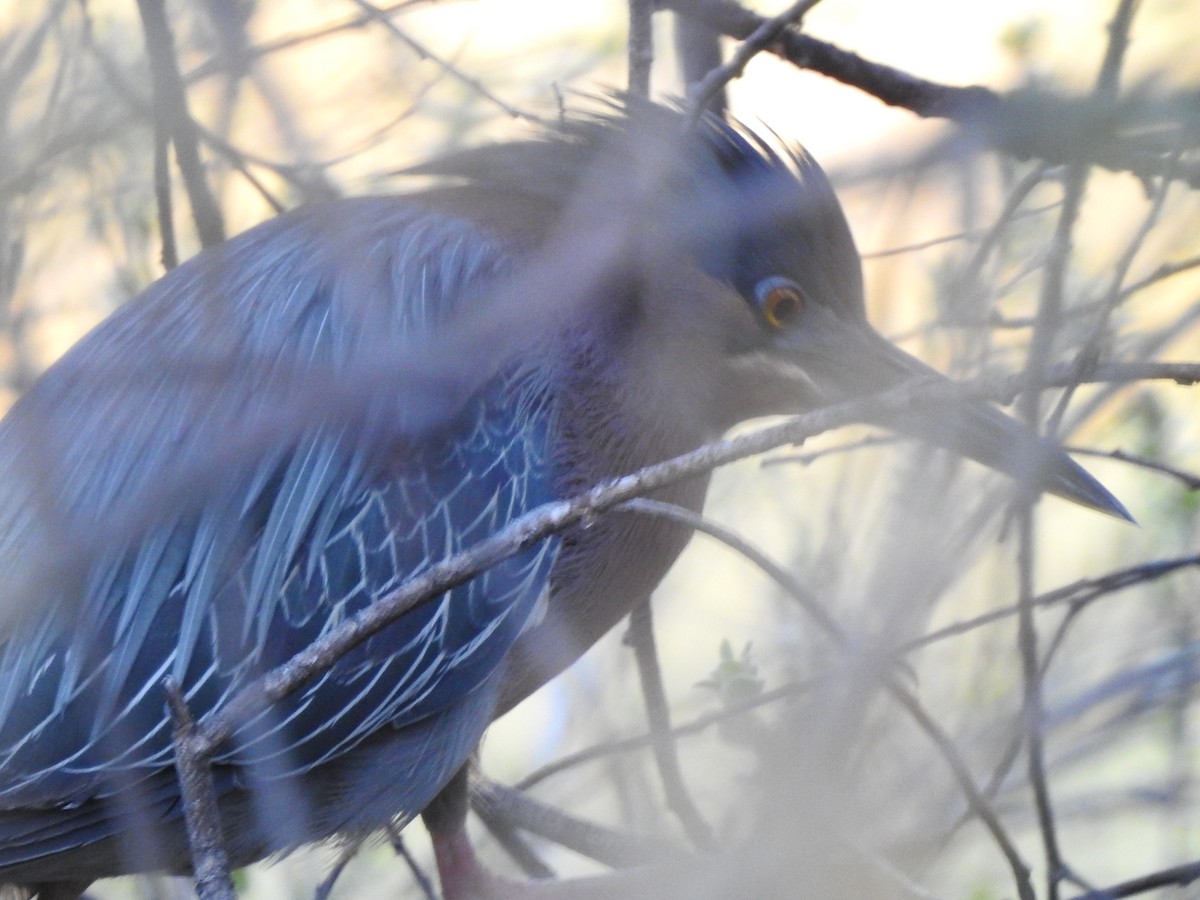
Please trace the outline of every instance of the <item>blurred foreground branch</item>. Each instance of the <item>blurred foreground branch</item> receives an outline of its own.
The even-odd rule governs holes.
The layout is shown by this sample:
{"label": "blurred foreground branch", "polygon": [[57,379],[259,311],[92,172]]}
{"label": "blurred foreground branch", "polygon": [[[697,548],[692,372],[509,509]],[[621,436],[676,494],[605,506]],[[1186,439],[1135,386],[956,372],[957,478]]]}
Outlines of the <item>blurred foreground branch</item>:
{"label": "blurred foreground branch", "polygon": [[[793,28],[786,28],[767,49],[799,67],[812,70],[870,94],[888,105],[904,108],[922,117],[948,119],[967,129],[970,137],[1020,159],[1038,158],[1052,163],[1085,162],[1115,171],[1128,171],[1143,180],[1163,177],[1200,187],[1200,161],[1189,159],[1173,162],[1173,156],[1182,150],[1195,151],[1200,145],[1200,118],[1196,114],[1192,91],[1160,97],[1144,96],[1136,91],[1119,100],[1105,97],[1073,97],[1040,89],[1025,89],[1003,94],[981,85],[955,86],[927,80],[890,66],[867,59]],[[745,41],[769,20],[731,0],[660,0],[662,7],[699,20],[729,36]],[[1166,129],[1165,137],[1157,137],[1156,124]]]}

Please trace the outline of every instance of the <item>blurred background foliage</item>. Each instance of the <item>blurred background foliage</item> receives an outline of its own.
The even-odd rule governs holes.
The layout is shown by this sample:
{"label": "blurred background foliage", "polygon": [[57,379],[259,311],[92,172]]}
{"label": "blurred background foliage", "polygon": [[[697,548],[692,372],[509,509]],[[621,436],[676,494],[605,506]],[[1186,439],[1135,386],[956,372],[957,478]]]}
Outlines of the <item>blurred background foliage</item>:
{"label": "blurred background foliage", "polygon": [[[674,723],[713,722],[678,739],[685,781],[720,844],[768,833],[789,851],[764,856],[782,896],[1011,896],[1012,874],[988,833],[967,816],[960,788],[928,739],[868,676],[894,664],[963,757],[1045,890],[1044,836],[1027,779],[1023,680],[1014,606],[1022,590],[1010,483],[923,447],[847,430],[718,473],[708,513],[793,572],[854,637],[856,653],[838,650],[772,580],[738,554],[699,536],[654,600],[660,646]],[[293,206],[325,197],[405,190],[404,168],[448,148],[523,134],[625,81],[627,8],[623,2],[557,3],[538,0],[410,0],[376,7],[352,0],[205,0],[166,6],[208,181],[230,235]],[[1116,459],[1083,460],[1138,517],[1136,528],[1050,499],[1038,504],[1033,589],[1043,593],[1132,568],[1132,587],[1078,591],[1037,611],[1047,770],[1058,846],[1077,883],[1064,896],[1200,859],[1196,691],[1200,626],[1196,483]],[[764,55],[731,88],[731,110],[746,122],[807,146],[833,174],[864,256],[871,320],[887,335],[954,377],[1023,369],[1062,209],[1064,168],[992,151],[974,134],[894,108],[840,83]],[[135,0],[5,0],[0,6],[0,379],[5,405],[89,327],[161,274],[162,227],[155,196],[151,77]],[[1066,263],[1063,324],[1051,357],[1069,362],[1083,345],[1112,360],[1200,360],[1200,196],[1188,183],[1090,168]],[[804,21],[808,33],[925,79],[1004,91],[1036,87],[1080,96],[1093,89],[1116,3],[825,0]],[[554,759],[646,733],[645,713],[629,651],[615,632],[575,668],[495,726],[484,748],[483,772],[514,784]],[[1073,392],[1057,431],[1068,445],[1130,454],[1200,474],[1200,406],[1194,389],[1161,383],[1088,386]],[[1156,108],[1158,136],[1194,167],[1200,95],[1200,2],[1143,0],[1120,77],[1124,109]],[[593,756],[537,782],[532,797],[612,827],[687,843],[667,804],[646,741]],[[419,886],[388,847],[371,848],[354,859],[333,888],[335,897],[419,896]],[[338,852],[319,847],[239,876],[251,897],[309,896]],[[655,16],[655,96],[681,95],[667,13]],[[177,167],[172,166],[173,223],[183,259],[200,248]],[[600,870],[580,856],[539,838],[535,850],[560,875]],[[146,881],[102,885],[96,893],[119,896],[185,888]],[[424,837],[415,826],[404,837],[426,868]],[[513,865],[484,835],[484,855],[500,869]],[[1150,567],[1182,557],[1186,563],[1166,574]],[[1053,115],[1032,121],[1054,139]]]}

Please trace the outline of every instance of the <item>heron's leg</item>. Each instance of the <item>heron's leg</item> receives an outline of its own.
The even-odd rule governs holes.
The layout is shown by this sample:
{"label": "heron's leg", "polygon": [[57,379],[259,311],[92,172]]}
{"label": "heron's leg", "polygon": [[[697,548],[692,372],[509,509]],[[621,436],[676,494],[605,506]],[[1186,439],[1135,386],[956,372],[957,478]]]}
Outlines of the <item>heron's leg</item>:
{"label": "heron's leg", "polygon": [[430,834],[444,900],[465,900],[475,898],[498,896],[499,880],[484,868],[476,856],[466,830],[466,819],[469,808],[469,777],[470,763],[466,763],[442,789],[422,812],[422,819]]}

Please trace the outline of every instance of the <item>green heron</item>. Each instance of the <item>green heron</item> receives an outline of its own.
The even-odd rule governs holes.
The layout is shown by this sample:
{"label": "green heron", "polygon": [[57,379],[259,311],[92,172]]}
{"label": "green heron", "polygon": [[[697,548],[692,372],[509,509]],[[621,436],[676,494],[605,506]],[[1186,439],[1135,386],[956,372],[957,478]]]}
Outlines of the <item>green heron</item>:
{"label": "green heron", "polygon": [[[96,878],[147,870],[190,869],[162,682],[171,676],[201,722],[241,688],[447,554],[469,546],[535,506],[696,447],[751,417],[796,412],[873,392],[929,370],[881,338],[866,322],[859,257],[829,180],[803,150],[777,151],[741,126],[647,104],[565,122],[543,137],[459,153],[419,168],[446,181],[406,196],[343,200],[293,211],[182,264],[85,336],[22,397],[0,426],[0,556],[7,567],[0,668],[0,880],[52,897],[74,897]],[[492,718],[564,668],[654,589],[690,537],[686,529],[656,518],[605,517],[527,549],[403,616],[282,702],[243,724],[212,759],[227,852],[236,866],[333,836],[358,836],[419,815],[450,784],[430,818],[446,870],[461,851],[459,774]],[[989,405],[957,402],[880,420],[1022,478],[1036,464],[1039,487],[1116,515],[1128,515],[1103,487],[1060,452]],[[659,497],[699,511],[708,480],[698,477],[658,491]],[[448,893],[478,889],[471,876]]]}

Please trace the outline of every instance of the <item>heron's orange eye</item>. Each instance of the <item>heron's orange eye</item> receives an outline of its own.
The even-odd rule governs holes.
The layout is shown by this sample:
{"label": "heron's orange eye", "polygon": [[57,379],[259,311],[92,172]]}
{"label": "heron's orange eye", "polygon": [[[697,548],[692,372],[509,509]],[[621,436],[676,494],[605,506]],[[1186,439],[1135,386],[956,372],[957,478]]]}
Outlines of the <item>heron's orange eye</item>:
{"label": "heron's orange eye", "polygon": [[803,293],[792,281],[782,278],[771,278],[760,283],[756,291],[763,318],[767,325],[774,329],[782,329],[792,325],[804,310],[805,300]]}

